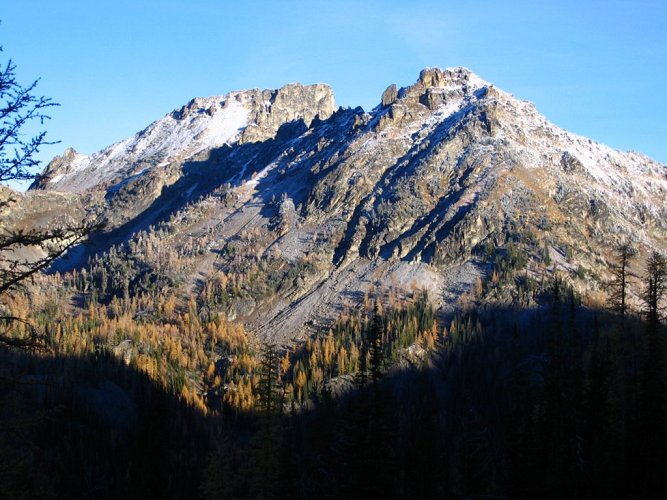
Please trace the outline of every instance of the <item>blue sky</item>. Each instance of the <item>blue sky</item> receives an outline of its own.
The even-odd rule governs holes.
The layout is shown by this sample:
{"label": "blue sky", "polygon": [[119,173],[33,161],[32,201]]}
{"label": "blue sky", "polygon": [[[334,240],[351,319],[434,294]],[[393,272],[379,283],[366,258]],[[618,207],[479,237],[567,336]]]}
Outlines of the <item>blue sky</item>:
{"label": "blue sky", "polygon": [[288,1],[138,0],[5,1],[0,16],[1,61],[11,57],[17,66],[18,79],[24,83],[40,77],[39,92],[61,103],[46,126],[50,138],[62,143],[45,149],[41,157],[45,161],[69,146],[88,154],[129,136],[196,96],[216,95],[247,88],[276,88],[290,82],[327,83],[333,87],[339,105],[373,108],[389,83],[405,86],[413,83],[424,66],[464,66],[517,97],[533,101],[544,116],[562,127],[623,150],[635,149],[667,164],[667,99],[664,94],[667,77],[667,2],[598,0],[522,1]]}

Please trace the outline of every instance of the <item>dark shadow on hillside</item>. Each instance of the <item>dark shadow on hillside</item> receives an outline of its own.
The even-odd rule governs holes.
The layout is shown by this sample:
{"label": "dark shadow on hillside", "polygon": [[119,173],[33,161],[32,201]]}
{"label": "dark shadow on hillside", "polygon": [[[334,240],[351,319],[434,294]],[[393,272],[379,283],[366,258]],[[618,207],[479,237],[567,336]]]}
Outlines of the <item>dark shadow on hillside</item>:
{"label": "dark shadow on hillside", "polygon": [[[329,389],[316,391],[312,408],[290,418],[284,425],[281,473],[291,478],[280,485],[280,491],[302,498],[557,498],[587,497],[608,498],[652,498],[661,493],[664,465],[662,448],[666,440],[664,394],[655,393],[641,404],[651,387],[665,387],[664,343],[658,356],[662,372],[646,371],[657,359],[645,351],[648,325],[636,318],[628,319],[622,328],[617,317],[604,311],[595,311],[567,304],[532,310],[493,308],[459,317],[459,326],[442,339],[438,354],[430,365],[407,363],[365,386],[355,386],[334,400]],[[239,448],[223,448],[225,453],[237,453]]]}
{"label": "dark shadow on hillside", "polygon": [[530,310],[491,308],[457,317],[458,326],[440,340],[439,354],[428,365],[405,361],[377,381],[361,386],[355,384],[334,398],[343,378],[314,390],[308,409],[283,419],[269,447],[267,462],[243,462],[244,445],[231,438],[220,448],[216,464],[222,472],[232,462],[260,469],[277,466],[275,490],[249,483],[253,480],[223,476],[208,481],[224,481],[239,496],[279,491],[278,497],[300,498],[653,498],[661,491],[664,465],[660,454],[665,441],[665,344],[656,356],[646,351],[648,325],[636,318],[628,318],[623,326],[615,315],[567,304]]}
{"label": "dark shadow on hillside", "polygon": [[78,358],[45,358],[23,353],[0,351],[3,396],[1,441],[4,493],[75,498],[196,498],[203,492],[207,498],[656,498],[663,489],[666,410],[664,388],[664,341],[658,351],[645,351],[647,335],[665,335],[665,328],[650,334],[645,323],[631,316],[622,325],[616,316],[566,303],[534,310],[490,308],[460,316],[441,339],[437,354],[429,364],[404,360],[377,381],[340,390],[341,378],[313,390],[309,406],[286,416],[234,413],[227,408],[219,418],[206,417],[153,384],[141,373],[104,354]]}
{"label": "dark shadow on hillside", "polygon": [[212,436],[211,422],[196,410],[150,381],[145,374],[106,354],[80,357],[47,357],[3,350],[0,354],[0,378],[2,409],[0,416],[0,449],[4,497],[15,498],[195,498]]}
{"label": "dark shadow on hillside", "polygon": [[[233,415],[224,409],[225,416],[207,416],[152,381],[142,372],[107,353],[84,356],[48,357],[28,352],[0,349],[0,464],[3,498],[94,498],[99,499],[136,498],[200,498],[210,456],[222,436],[248,444],[257,429],[255,416],[244,413]],[[211,401],[211,408],[223,409],[219,402]]]}

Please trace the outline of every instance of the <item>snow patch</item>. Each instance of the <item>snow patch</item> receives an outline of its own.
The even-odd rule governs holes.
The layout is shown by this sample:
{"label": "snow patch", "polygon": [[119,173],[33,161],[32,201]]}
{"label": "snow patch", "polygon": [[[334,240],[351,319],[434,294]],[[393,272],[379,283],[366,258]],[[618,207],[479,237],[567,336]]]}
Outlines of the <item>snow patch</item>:
{"label": "snow patch", "polygon": [[238,138],[239,133],[248,125],[248,110],[239,102],[235,100],[231,100],[223,111],[214,115],[208,124],[206,131],[207,137],[210,141],[208,145],[212,147],[221,145]]}

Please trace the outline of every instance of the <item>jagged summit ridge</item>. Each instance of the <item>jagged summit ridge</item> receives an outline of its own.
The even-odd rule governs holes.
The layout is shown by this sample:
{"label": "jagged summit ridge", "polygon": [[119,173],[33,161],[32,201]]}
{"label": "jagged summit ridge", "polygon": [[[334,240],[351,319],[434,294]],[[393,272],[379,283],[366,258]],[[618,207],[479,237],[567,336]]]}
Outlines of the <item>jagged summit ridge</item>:
{"label": "jagged summit ridge", "polygon": [[232,92],[226,95],[204,98],[194,98],[186,105],[169,113],[133,136],[110,146],[90,156],[79,154],[71,148],[52,160],[33,187],[80,192],[122,176],[130,177],[155,166],[165,166],[173,162],[181,162],[193,155],[208,149],[239,143],[265,140],[273,136],[281,126],[289,122],[301,120],[308,126],[316,116],[326,120],[333,112],[335,100],[331,88],[324,84],[304,85],[296,83],[287,85],[276,90],[252,90]]}
{"label": "jagged summit ridge", "polygon": [[[316,116],[325,121],[335,110],[335,100],[331,88],[325,84],[305,85],[295,83],[286,85],[276,90],[262,90],[256,89],[232,92],[224,96],[198,97],[153,123],[133,136],[91,155],[83,155],[70,148],[52,160],[33,187],[80,192],[100,184],[105,185],[114,179],[133,176],[155,166],[165,166],[171,162],[180,162],[199,152],[226,144],[244,143],[265,140],[273,136],[281,126],[292,121],[301,120],[308,126]],[[414,85],[397,90],[392,102],[397,100],[408,101],[416,96],[429,108],[434,109],[445,102],[447,95],[451,98],[467,93],[470,88],[478,89],[487,84],[465,67],[447,69],[427,68],[420,73],[418,81]]]}
{"label": "jagged summit ridge", "polygon": [[[68,148],[63,156],[54,158],[37,186],[54,190],[81,192],[91,189],[118,191],[127,181],[150,173],[160,178],[152,193],[180,177],[179,169],[188,159],[197,158],[200,165],[213,150],[226,146],[239,151],[249,144],[273,140],[281,126],[297,122],[303,126],[291,128],[281,139],[286,148],[281,152],[266,148],[245,159],[241,153],[219,160],[215,169],[226,173],[219,180],[243,180],[245,173],[266,175],[279,163],[313,173],[303,209],[305,214],[324,216],[357,205],[366,187],[379,190],[357,208],[352,224],[359,226],[356,238],[351,226],[347,231],[353,256],[359,238],[363,256],[372,256],[381,251],[372,241],[383,239],[383,254],[415,256],[413,245],[405,243],[402,232],[410,229],[414,216],[430,219],[432,223],[410,231],[411,238],[420,238],[419,246],[429,246],[442,236],[442,225],[453,217],[442,210],[485,199],[499,183],[516,195],[516,191],[504,183],[509,173],[526,170],[526,177],[537,182],[530,190],[557,204],[568,202],[570,192],[586,193],[590,204],[625,215],[650,215],[660,226],[665,196],[665,167],[636,153],[622,153],[558,128],[539,114],[532,103],[521,101],[488,83],[463,66],[449,69],[425,68],[414,84],[399,89],[394,83],[382,94],[381,103],[368,114],[359,108],[334,114],[334,94],[328,86],[291,84],[276,90],[253,90],[233,92],[224,96],[194,99],[133,136],[88,157]],[[639,192],[648,201],[647,205],[628,207],[628,198]],[[296,160],[286,161],[296,144],[302,149]],[[323,169],[320,157],[336,167]],[[404,201],[411,206],[409,215],[402,213]],[[402,240],[401,245],[389,245],[394,236]],[[309,129],[315,117],[320,118],[314,129]],[[508,200],[506,208],[517,204]]]}

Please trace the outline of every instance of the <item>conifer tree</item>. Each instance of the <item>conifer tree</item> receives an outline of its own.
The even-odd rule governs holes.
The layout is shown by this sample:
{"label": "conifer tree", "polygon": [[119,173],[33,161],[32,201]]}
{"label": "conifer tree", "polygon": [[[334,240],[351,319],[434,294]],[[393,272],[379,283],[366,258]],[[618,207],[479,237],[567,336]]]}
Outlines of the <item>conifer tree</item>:
{"label": "conifer tree", "polygon": [[281,421],[283,401],[280,386],[279,357],[274,346],[266,344],[261,347],[261,357],[259,365],[259,380],[257,386],[257,392],[259,427],[256,437],[255,460],[259,479],[258,483],[260,498],[270,498],[275,495],[275,487],[278,479],[280,465]]}
{"label": "conifer tree", "polygon": [[377,383],[381,377],[384,360],[384,348],[385,326],[383,315],[380,309],[378,302],[375,303],[373,318],[368,333],[368,342],[370,351],[371,375],[371,379],[373,383]]}
{"label": "conifer tree", "polygon": [[632,276],[629,270],[631,262],[635,255],[635,251],[629,243],[625,242],[618,246],[615,252],[615,262],[610,266],[613,274],[613,279],[610,285],[609,303],[612,309],[618,312],[623,323],[625,319],[627,311],[627,291],[629,280]]}
{"label": "conifer tree", "polygon": [[[35,334],[25,340],[7,335],[6,325],[18,321],[28,325],[25,319],[6,313],[6,297],[34,274],[48,267],[55,260],[73,246],[79,243],[90,231],[99,226],[87,222],[80,225],[59,224],[51,228],[29,227],[6,227],[0,237],[0,346],[33,347],[37,344]],[[33,136],[26,133],[31,124],[43,125],[48,118],[47,109],[58,105],[50,99],[34,94],[38,79],[25,87],[16,79],[16,65],[10,59],[0,65],[0,185],[8,182],[30,180],[36,177],[34,170],[40,164],[37,155],[42,146],[48,144],[45,130]],[[0,199],[0,210],[17,202],[12,195],[3,195]],[[25,251],[29,247],[41,249],[43,256],[35,258],[24,257]]]}
{"label": "conifer tree", "polygon": [[646,347],[641,372],[640,398],[637,457],[640,474],[639,481],[647,493],[659,491],[662,487],[661,483],[664,477],[665,449],[667,445],[667,385],[665,381],[665,365],[661,326],[662,303],[667,289],[667,261],[663,255],[654,250],[646,261],[646,286],[642,296],[646,318]]}
{"label": "conifer tree", "polygon": [[368,349],[366,343],[364,339],[362,339],[359,349],[359,358],[358,369],[355,375],[355,382],[357,386],[363,387],[367,382],[367,357]]}
{"label": "conifer tree", "polygon": [[654,250],[646,261],[646,285],[642,297],[645,312],[649,330],[651,332],[657,331],[660,323],[663,308],[662,302],[667,292],[667,259],[660,253]]}

